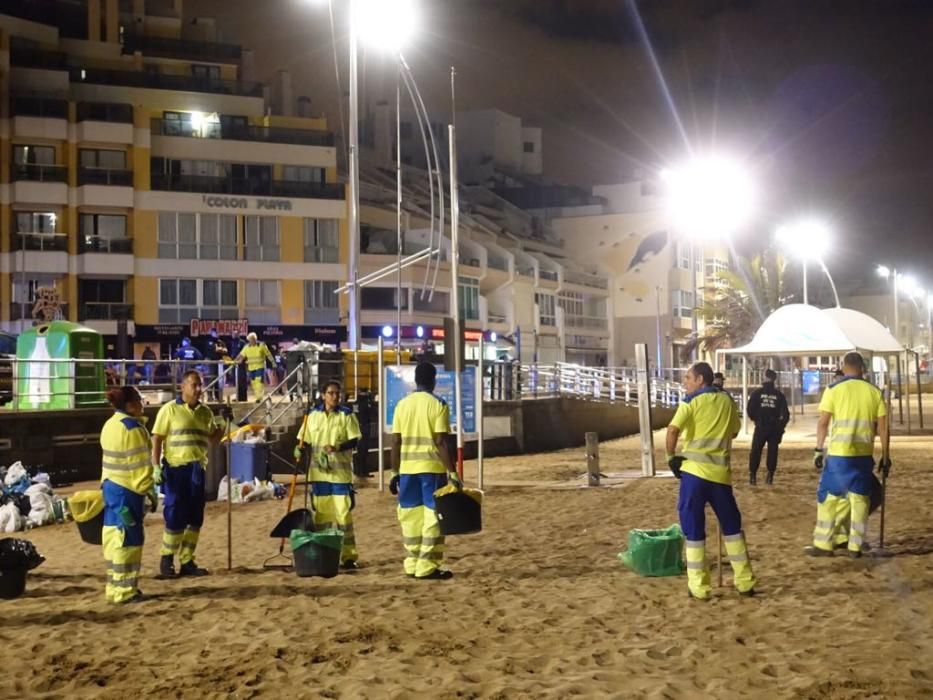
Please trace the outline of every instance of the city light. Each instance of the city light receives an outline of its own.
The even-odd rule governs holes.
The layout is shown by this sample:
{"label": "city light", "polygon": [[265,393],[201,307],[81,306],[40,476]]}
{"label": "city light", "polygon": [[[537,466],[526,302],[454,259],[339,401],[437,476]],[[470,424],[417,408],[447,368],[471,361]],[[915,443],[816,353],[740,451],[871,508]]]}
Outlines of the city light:
{"label": "city light", "polygon": [[416,327],[416,335],[419,339],[424,337],[424,327],[420,325]]}
{"label": "city light", "polygon": [[721,156],[712,156],[693,160],[681,167],[663,171],[660,175],[666,187],[667,207],[679,231],[696,240],[715,239],[732,235],[748,221],[754,209],[757,197],[750,176],[738,162]]}
{"label": "city light", "polygon": [[489,335],[489,340],[492,342],[496,342],[498,337],[496,332],[495,331],[491,331]]}
{"label": "city light", "polygon": [[387,338],[391,338],[393,334],[393,330],[392,326],[388,325],[384,325],[382,329],[382,333],[383,337]]}
{"label": "city light", "polygon": [[414,0],[355,0],[353,21],[362,41],[365,45],[392,53],[397,53],[406,45],[416,30],[417,16]]}
{"label": "city light", "polygon": [[917,281],[916,278],[908,274],[901,276],[900,281],[901,288],[905,294],[912,298],[916,297],[922,293],[922,290]]}
{"label": "city light", "polygon": [[776,239],[789,253],[803,260],[821,260],[830,247],[830,233],[827,225],[817,219],[807,219],[779,227],[776,232]]}
{"label": "city light", "polygon": [[883,265],[878,265],[876,269],[877,274],[881,277],[885,279],[889,278],[891,274],[891,270],[887,266]]}

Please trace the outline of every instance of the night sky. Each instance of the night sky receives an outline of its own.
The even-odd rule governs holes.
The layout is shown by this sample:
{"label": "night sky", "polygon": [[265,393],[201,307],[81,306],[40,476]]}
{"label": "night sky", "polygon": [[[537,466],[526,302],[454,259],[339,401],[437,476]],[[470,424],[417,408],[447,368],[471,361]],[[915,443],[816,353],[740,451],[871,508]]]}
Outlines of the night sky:
{"label": "night sky", "polygon": [[[457,66],[457,109],[498,107],[544,129],[545,174],[550,181],[586,185],[614,182],[676,164],[692,150],[715,148],[747,160],[763,193],[757,221],[746,231],[744,249],[760,247],[778,223],[798,215],[817,214],[831,222],[837,245],[827,261],[837,279],[867,276],[874,261],[894,264],[933,285],[933,82],[926,75],[933,62],[933,0],[657,0],[634,3],[618,0],[421,0],[421,32],[405,53],[431,112],[442,118],[450,111],[449,66]],[[323,0],[186,0],[186,14],[216,16],[224,39],[238,41],[255,50],[258,78],[268,80],[279,67],[292,71],[296,94],[310,94],[314,111],[326,111],[336,127],[337,95],[327,3]],[[371,52],[360,63],[366,80],[360,97],[367,102],[394,96],[394,65]],[[346,89],[346,18],[341,0],[334,0],[342,78]],[[660,81],[650,58],[652,49],[665,81]]]}

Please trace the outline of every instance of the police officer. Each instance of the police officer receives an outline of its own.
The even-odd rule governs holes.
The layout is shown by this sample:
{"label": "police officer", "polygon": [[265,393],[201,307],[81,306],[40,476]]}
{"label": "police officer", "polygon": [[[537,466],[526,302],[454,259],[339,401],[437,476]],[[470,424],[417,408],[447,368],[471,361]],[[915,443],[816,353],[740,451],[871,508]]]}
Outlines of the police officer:
{"label": "police officer", "polygon": [[253,388],[254,397],[257,402],[261,401],[264,395],[264,382],[265,370],[267,361],[274,365],[275,360],[265,343],[259,341],[256,333],[250,332],[247,336],[247,344],[243,346],[236,358],[238,362],[246,362],[248,375]]}
{"label": "police officer", "polygon": [[139,601],[142,596],[138,586],[144,539],[144,505],[147,498],[153,513],[157,508],[158,500],[149,459],[150,437],[144,423],[142,399],[134,387],[125,386],[108,390],[107,399],[116,411],[104,425],[101,432],[102,464],[101,486],[105,505],[102,533],[103,554],[107,564],[106,601],[119,604]]}
{"label": "police officer", "polygon": [[404,561],[404,571],[410,577],[423,580],[452,578],[453,572],[440,568],[443,558],[444,544],[435,510],[434,491],[446,485],[448,478],[457,486],[462,485],[453,468],[447,442],[449,427],[449,409],[445,402],[433,394],[436,382],[436,368],[431,364],[422,361],[416,366],[415,375],[416,390],[398,402],[395,408],[391,441],[392,471],[390,492],[398,496],[398,515],[407,556]]}
{"label": "police officer", "polygon": [[185,337],[181,341],[181,346],[176,353],[176,359],[184,361],[181,368],[183,374],[194,369],[193,364],[203,359],[203,355],[197,348],[192,345],[189,338]]}
{"label": "police officer", "polygon": [[[864,361],[858,352],[850,352],[843,359],[843,378],[833,383],[824,391],[819,406],[814,466],[822,471],[817,494],[817,520],[813,536],[813,546],[805,549],[811,556],[832,556],[834,548],[847,548],[850,557],[857,558],[861,556],[865,542],[873,481],[873,451],[876,434],[881,440],[882,455],[878,467],[886,476],[891,466],[889,451],[890,439],[886,405],[880,390],[863,379]],[[847,516],[851,519],[846,540],[841,526]],[[828,454],[823,450],[828,432],[829,436]]]}
{"label": "police officer", "polygon": [[219,339],[216,328],[211,328],[207,337],[204,342],[203,357],[210,362],[206,368],[205,378],[208,384],[214,384],[211,388],[210,397],[213,401],[218,401],[222,400],[223,390],[223,383],[218,379],[220,372],[220,363],[227,353],[227,349],[224,343]]}
{"label": "police officer", "polygon": [[[352,453],[360,437],[360,430],[356,417],[349,406],[341,405],[340,401],[342,388],[339,382],[333,380],[324,384],[323,403],[310,410],[302,432],[298,436],[311,450],[311,464],[308,475],[313,494],[312,501],[316,529],[334,528],[342,531],[344,535],[341,559],[343,568],[353,570],[358,569],[358,553],[356,546],[351,512],[355,504],[352,482]],[[295,458],[300,461],[301,455],[296,445]]]}
{"label": "police officer", "polygon": [[[200,402],[202,391],[202,379],[197,371],[189,371],[184,375],[179,398],[162,406],[157,415],[152,431],[152,462],[154,466],[156,483],[161,484],[164,497],[163,512],[165,523],[161,552],[160,577],[175,578],[174,557],[179,554],[179,576],[205,576],[209,571],[196,565],[194,555],[204,517],[205,495],[205,471],[209,444],[217,444],[222,436],[224,427],[214,424],[214,417],[210,409]],[[231,418],[229,405],[221,407],[221,415],[225,420]]]}
{"label": "police officer", "polygon": [[757,485],[757,474],[763,449],[767,445],[766,465],[767,469],[766,483],[772,486],[778,458],[778,447],[790,418],[786,398],[782,392],[775,387],[776,373],[771,369],[765,369],[763,385],[754,391],[748,401],[746,413],[755,425],[749,456],[749,480],[751,485]]}
{"label": "police officer", "polygon": [[369,469],[367,464],[372,424],[375,417],[376,407],[370,390],[361,388],[358,393],[356,407],[361,436],[354,457],[353,474],[362,480],[369,477]]}
{"label": "police officer", "polygon": [[[667,430],[666,449],[670,470],[681,480],[678,507],[681,526],[686,538],[688,589],[691,596],[699,600],[710,600],[711,586],[705,550],[705,505],[710,503],[719,521],[734,574],[734,585],[743,596],[753,596],[756,582],[749,559],[741,524],[741,516],[732,490],[730,460],[731,442],[738,432],[740,423],[735,403],[727,394],[713,386],[713,371],[709,364],[699,361],[685,373],[684,386],[687,392]],[[681,432],[685,442],[682,454],[677,455],[676,450]]]}

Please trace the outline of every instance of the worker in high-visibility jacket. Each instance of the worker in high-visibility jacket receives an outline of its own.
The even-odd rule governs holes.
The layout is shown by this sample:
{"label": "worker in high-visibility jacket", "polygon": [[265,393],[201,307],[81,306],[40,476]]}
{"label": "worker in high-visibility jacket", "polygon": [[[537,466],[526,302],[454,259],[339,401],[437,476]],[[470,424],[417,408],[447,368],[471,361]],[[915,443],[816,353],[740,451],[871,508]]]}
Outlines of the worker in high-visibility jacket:
{"label": "worker in high-visibility jacket", "polygon": [[[837,380],[824,391],[819,406],[814,466],[822,471],[817,493],[818,508],[812,546],[805,549],[812,556],[832,556],[834,549],[847,549],[849,556],[856,558],[861,556],[866,538],[874,469],[873,450],[876,435],[880,437],[882,454],[878,467],[886,476],[891,466],[889,453],[890,439],[886,405],[880,390],[862,378],[865,368],[863,359],[858,352],[850,352],[843,358],[843,378]],[[824,448],[828,433],[829,437],[828,455]],[[847,533],[843,524],[848,517],[850,522]]]}
{"label": "worker in high-visibility jacket", "polygon": [[361,437],[358,421],[351,408],[340,403],[342,387],[338,381],[330,381],[325,384],[323,392],[323,404],[311,408],[298,436],[299,442],[295,449],[295,458],[301,460],[301,443],[311,450],[308,479],[311,483],[315,530],[333,528],[341,530],[344,535],[341,559],[343,569],[354,570],[358,568],[358,553],[355,539],[352,514],[355,503],[353,486],[352,461],[353,450]]}
{"label": "worker in high-visibility jacket", "polygon": [[150,437],[144,423],[142,398],[133,386],[123,386],[107,391],[107,399],[116,411],[101,429],[102,466],[101,485],[105,506],[102,533],[103,554],[107,565],[107,577],[105,595],[108,602],[121,604],[142,600],[142,595],[138,586],[142,556],[144,507],[147,500],[153,513],[158,504],[149,457]]}
{"label": "worker in high-visibility jacket", "polygon": [[258,340],[256,333],[250,332],[247,336],[247,344],[243,346],[234,361],[241,363],[245,361],[249,378],[252,386],[255,400],[260,402],[264,395],[264,380],[267,361],[274,364],[274,358],[265,343]]}
{"label": "worker in high-visibility jacket", "polygon": [[[681,525],[686,541],[686,558],[689,594],[697,600],[710,600],[711,586],[705,547],[705,507],[708,502],[718,518],[734,576],[734,584],[741,595],[754,596],[756,581],[749,558],[741,523],[741,515],[733,493],[731,477],[731,441],[738,433],[740,422],[735,403],[729,395],[713,386],[713,371],[708,363],[698,362],[685,373],[684,384],[687,394],[667,429],[666,449],[670,470],[681,480],[678,507]],[[685,440],[682,454],[676,455],[677,443],[682,432]]]}
{"label": "worker in high-visibility jacket", "polygon": [[175,578],[174,558],[177,554],[180,564],[178,576],[203,576],[209,574],[207,570],[197,566],[194,556],[204,518],[205,496],[205,470],[207,463],[209,445],[219,443],[224,430],[220,420],[229,420],[231,416],[229,405],[223,405],[217,423],[210,409],[200,402],[203,381],[197,371],[189,371],[184,375],[179,398],[162,406],[158,413],[152,429],[152,461],[156,483],[160,484],[164,495],[163,512],[165,524],[161,548],[160,577]]}
{"label": "worker in high-visibility jacket", "polygon": [[404,561],[405,574],[416,579],[451,579],[452,572],[441,568],[444,551],[444,543],[435,509],[434,492],[447,484],[448,478],[455,486],[463,487],[453,467],[447,444],[449,429],[449,410],[446,402],[433,394],[436,382],[436,369],[431,363],[421,362],[416,366],[415,375],[416,390],[398,402],[394,413],[391,448],[392,462],[391,493],[398,496],[398,515],[407,556]]}

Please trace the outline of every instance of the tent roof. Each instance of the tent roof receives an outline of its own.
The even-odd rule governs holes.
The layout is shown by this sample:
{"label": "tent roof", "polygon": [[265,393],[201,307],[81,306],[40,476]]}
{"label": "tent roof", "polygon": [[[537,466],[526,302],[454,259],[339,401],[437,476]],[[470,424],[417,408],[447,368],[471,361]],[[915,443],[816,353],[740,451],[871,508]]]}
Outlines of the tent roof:
{"label": "tent roof", "polygon": [[756,355],[836,355],[855,350],[879,353],[896,353],[905,350],[878,321],[865,314],[851,309],[840,308],[824,309],[802,304],[790,304],[778,308],[763,323],[751,341],[744,346],[718,351],[727,354]]}

